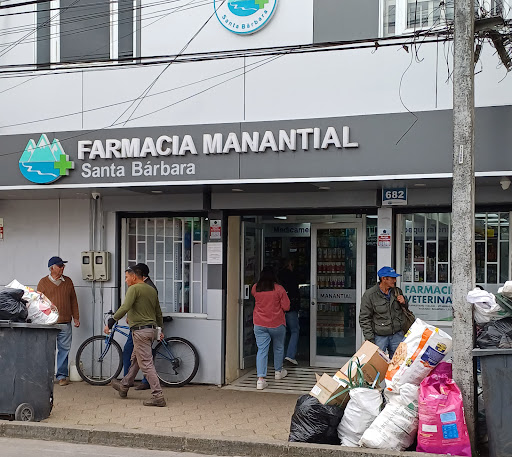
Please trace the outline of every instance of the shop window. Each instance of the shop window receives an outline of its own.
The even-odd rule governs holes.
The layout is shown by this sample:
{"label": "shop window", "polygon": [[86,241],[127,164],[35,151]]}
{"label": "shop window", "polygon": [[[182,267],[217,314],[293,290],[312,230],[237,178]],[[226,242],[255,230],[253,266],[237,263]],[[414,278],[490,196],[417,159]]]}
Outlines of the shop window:
{"label": "shop window", "polygon": [[174,217],[172,218],[130,218],[124,219],[124,234],[125,244],[123,265],[131,266],[141,262],[147,264],[150,270],[150,276],[157,288],[162,311],[166,313],[178,313],[201,314],[206,313],[206,304],[207,270],[206,257],[207,225],[204,218],[196,217]]}
{"label": "shop window", "polygon": [[[399,267],[402,271],[401,286],[409,300],[412,309],[419,318],[435,321],[452,320],[451,291],[451,215],[447,213],[415,213],[401,215],[401,251]],[[509,212],[494,212],[475,214],[475,243],[476,283],[494,293],[509,277]]]}

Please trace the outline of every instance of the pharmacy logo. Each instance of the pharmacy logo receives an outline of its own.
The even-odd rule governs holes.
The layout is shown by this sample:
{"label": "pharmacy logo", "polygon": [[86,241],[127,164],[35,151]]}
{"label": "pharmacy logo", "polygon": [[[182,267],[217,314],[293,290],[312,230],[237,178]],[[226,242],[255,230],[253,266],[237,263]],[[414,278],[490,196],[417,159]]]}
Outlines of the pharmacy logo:
{"label": "pharmacy logo", "polygon": [[19,161],[19,167],[22,174],[25,178],[34,183],[41,184],[45,184],[53,182],[63,176],[67,176],[70,169],[74,169],[74,162],[69,160],[69,156],[64,151],[58,139],[54,139],[51,145],[46,134],[42,134],[37,144],[33,139],[29,140],[23,153]]}
{"label": "pharmacy logo", "polygon": [[214,6],[217,17],[220,22],[225,28],[234,33],[241,35],[251,34],[259,30],[268,24],[277,6],[278,0],[214,0]]}

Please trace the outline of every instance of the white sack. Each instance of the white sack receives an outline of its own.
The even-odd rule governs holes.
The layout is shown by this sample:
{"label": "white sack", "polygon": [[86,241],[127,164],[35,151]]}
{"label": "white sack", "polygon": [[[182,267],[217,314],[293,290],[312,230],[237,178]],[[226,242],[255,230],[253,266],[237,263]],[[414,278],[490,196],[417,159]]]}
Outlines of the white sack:
{"label": "white sack", "polygon": [[477,324],[483,324],[509,316],[510,314],[503,310],[496,302],[493,294],[479,288],[475,288],[468,293],[466,300],[474,305],[474,319]]}
{"label": "white sack", "polygon": [[354,447],[358,446],[359,441],[364,432],[372,423],[379,414],[383,401],[381,392],[375,389],[361,388],[356,388],[349,391],[350,398],[341,421],[337,429],[342,446],[350,446]]}
{"label": "white sack", "polygon": [[445,332],[417,318],[398,347],[389,366],[385,377],[386,387],[387,391],[399,392],[402,385],[407,383],[417,385],[439,364],[450,350],[452,345],[452,338]]}
{"label": "white sack", "polygon": [[57,323],[59,316],[57,308],[53,304],[45,295],[29,287],[25,286],[15,279],[5,287],[20,289],[24,291],[23,299],[27,301],[28,320],[35,324],[39,324],[52,325]]}
{"label": "white sack", "polygon": [[386,392],[385,395],[388,403],[383,410],[364,433],[359,443],[360,446],[370,448],[403,451],[412,445],[416,436],[418,428],[418,408],[419,386],[411,384],[403,384],[399,393]]}

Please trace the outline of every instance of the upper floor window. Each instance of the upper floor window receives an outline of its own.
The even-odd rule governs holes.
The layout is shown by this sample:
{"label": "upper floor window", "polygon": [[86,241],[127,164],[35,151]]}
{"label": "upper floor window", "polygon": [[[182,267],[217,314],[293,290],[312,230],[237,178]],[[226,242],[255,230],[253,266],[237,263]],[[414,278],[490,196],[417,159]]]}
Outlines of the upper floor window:
{"label": "upper floor window", "polygon": [[426,30],[447,24],[453,22],[454,14],[454,0],[381,0],[381,36],[388,36],[398,35],[417,30]]}
{"label": "upper floor window", "polygon": [[132,0],[53,0],[37,3],[37,63],[43,65],[52,63],[65,62],[73,63],[87,61],[98,61],[128,57],[133,57],[137,41],[136,32],[141,29],[136,24],[139,17],[136,13],[139,9]]}

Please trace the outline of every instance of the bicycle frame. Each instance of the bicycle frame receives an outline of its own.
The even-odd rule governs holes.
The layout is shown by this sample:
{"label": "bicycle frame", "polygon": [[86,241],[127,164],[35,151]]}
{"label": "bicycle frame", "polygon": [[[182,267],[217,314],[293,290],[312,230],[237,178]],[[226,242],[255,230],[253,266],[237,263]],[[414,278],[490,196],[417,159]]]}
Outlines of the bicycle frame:
{"label": "bicycle frame", "polygon": [[109,350],[111,345],[111,342],[114,338],[114,334],[117,332],[127,337],[129,336],[129,333],[125,333],[120,329],[126,329],[130,330],[128,326],[121,325],[116,322],[113,326],[110,333],[109,334],[105,336],[105,347],[100,356],[98,360],[101,362],[102,361]]}

